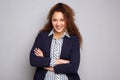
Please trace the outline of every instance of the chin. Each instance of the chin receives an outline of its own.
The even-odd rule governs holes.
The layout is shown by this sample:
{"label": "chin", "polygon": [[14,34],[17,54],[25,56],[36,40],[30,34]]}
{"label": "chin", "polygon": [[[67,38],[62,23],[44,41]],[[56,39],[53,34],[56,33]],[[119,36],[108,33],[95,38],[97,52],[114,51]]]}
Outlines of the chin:
{"label": "chin", "polygon": [[56,30],[57,33],[59,33],[63,32],[63,30]]}

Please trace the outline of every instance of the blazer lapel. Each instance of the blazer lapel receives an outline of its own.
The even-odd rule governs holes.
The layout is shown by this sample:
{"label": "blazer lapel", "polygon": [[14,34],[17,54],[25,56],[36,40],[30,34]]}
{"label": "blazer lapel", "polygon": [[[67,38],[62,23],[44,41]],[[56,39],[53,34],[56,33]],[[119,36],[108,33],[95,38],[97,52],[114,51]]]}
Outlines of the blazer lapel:
{"label": "blazer lapel", "polygon": [[67,56],[68,58],[67,54],[70,54],[68,53],[71,48],[72,44],[71,39],[65,36],[63,40],[63,46],[62,46],[60,58],[63,58]]}
{"label": "blazer lapel", "polygon": [[50,56],[50,52],[52,39],[53,35],[49,36],[47,36],[44,40],[45,44],[44,42],[45,46],[44,48],[45,50],[47,55],[45,56]]}

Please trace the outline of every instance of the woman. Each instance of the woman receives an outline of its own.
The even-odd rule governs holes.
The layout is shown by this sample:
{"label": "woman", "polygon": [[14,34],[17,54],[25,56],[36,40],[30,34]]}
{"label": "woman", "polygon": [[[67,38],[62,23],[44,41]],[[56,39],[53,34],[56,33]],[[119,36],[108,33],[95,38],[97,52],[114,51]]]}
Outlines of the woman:
{"label": "woman", "polygon": [[37,67],[36,70],[34,78],[34,80],[80,80],[79,76],[77,72],[79,67],[80,59],[80,47],[82,43],[82,39],[80,33],[77,28],[76,24],[74,22],[74,14],[72,9],[67,5],[63,3],[57,3],[59,4],[55,4],[51,9],[48,15],[48,21],[44,27],[40,32],[36,38],[35,42],[31,50],[30,55],[30,62],[32,66]]}

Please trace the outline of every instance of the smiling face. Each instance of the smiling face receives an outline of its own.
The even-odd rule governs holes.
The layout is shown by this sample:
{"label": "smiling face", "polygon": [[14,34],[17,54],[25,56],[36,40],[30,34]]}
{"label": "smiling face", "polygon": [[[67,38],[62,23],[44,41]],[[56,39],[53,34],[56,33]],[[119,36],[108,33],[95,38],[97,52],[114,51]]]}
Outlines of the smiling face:
{"label": "smiling face", "polygon": [[61,12],[54,12],[53,16],[52,17],[52,24],[54,29],[56,33],[64,33],[66,26],[66,22],[64,16],[65,15]]}

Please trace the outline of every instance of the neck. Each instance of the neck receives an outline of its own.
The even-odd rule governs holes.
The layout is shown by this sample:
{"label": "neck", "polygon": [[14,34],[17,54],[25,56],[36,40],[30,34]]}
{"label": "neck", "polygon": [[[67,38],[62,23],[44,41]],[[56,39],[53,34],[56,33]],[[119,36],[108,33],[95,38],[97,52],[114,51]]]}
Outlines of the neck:
{"label": "neck", "polygon": [[61,33],[55,32],[54,33],[54,37],[55,39],[59,39],[64,33],[65,32],[59,32]]}

